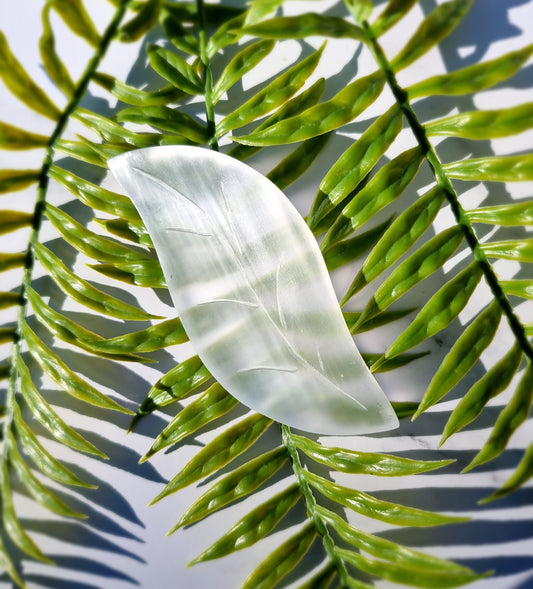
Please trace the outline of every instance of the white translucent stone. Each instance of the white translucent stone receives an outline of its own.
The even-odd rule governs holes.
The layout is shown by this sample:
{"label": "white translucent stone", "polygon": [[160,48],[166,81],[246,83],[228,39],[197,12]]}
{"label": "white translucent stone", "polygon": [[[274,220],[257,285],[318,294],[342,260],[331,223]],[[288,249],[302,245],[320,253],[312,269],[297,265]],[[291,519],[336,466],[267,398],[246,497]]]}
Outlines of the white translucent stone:
{"label": "white translucent stone", "polygon": [[313,433],[341,435],[371,433],[395,428],[398,423],[391,405],[359,354],[342,316],[325,264],[313,235],[297,211],[278,188],[258,172],[231,157],[204,148],[176,146],[163,146],[132,151],[109,160],[110,169],[134,202],[154,243],[175,307],[192,344],[207,368],[226,390],[246,406],[281,423]]}

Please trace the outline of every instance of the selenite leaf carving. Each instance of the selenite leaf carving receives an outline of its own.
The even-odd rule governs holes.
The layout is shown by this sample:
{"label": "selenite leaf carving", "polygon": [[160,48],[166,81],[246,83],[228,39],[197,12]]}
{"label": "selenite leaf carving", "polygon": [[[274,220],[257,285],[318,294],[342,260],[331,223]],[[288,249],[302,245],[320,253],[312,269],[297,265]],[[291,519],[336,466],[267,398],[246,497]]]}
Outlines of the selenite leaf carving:
{"label": "selenite leaf carving", "polygon": [[312,233],[294,207],[277,187],[255,170],[231,157],[207,149],[185,146],[165,146],[135,150],[109,160],[110,169],[134,202],[154,243],[174,303],[188,336],[208,370],[233,396],[250,408],[277,421],[302,430],[323,434],[360,434],[388,430],[397,426],[397,419],[386,397],[364,363],[345,324],[324,262]]}

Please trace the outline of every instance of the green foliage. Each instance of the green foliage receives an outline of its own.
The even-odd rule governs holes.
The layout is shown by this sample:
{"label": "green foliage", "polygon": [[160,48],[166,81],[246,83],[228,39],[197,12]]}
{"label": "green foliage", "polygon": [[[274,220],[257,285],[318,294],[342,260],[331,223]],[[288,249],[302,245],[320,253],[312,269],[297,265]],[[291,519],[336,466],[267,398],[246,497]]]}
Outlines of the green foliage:
{"label": "green foliage", "polygon": [[[398,74],[445,39],[447,43],[475,0],[448,0],[429,13],[396,56],[387,56],[380,38],[408,15],[417,0],[390,0],[377,10],[369,0],[350,0],[342,17],[312,11],[284,17],[280,0],[253,0],[245,10],[202,2],[111,1],[114,12],[106,29],[100,32],[90,16],[90,4],[81,0],[50,0],[44,4],[39,49],[44,70],[67,101],[57,105],[28,74],[0,33],[0,80],[18,101],[55,125],[49,136],[0,121],[0,150],[44,150],[41,169],[0,169],[0,195],[36,187],[34,213],[19,212],[12,203],[0,210],[0,234],[27,230],[27,250],[0,252],[0,272],[20,271],[20,287],[0,293],[0,308],[17,310],[16,318],[0,328],[0,342],[12,345],[11,359],[0,365],[0,377],[6,384],[2,405],[0,565],[17,586],[25,586],[19,565],[21,554],[49,563],[49,559],[26,530],[14,497],[18,488],[42,506],[63,517],[83,518],[56,489],[61,486],[93,487],[55,458],[40,440],[42,430],[69,449],[105,459],[104,453],[69,425],[54,405],[66,392],[80,406],[132,415],[131,429],[159,408],[175,409],[175,414],[153,439],[142,461],[174,446],[191,444],[198,431],[218,431],[156,495],[153,503],[200,481],[209,485],[172,526],[170,532],[201,521],[237,502],[249,502],[248,512],[192,562],[218,558],[254,544],[291,519],[295,529],[243,580],[243,588],[276,588],[290,573],[302,588],[372,587],[374,578],[421,587],[456,587],[483,576],[464,566],[411,549],[363,529],[367,517],[390,526],[432,526],[463,521],[462,517],[434,513],[345,486],[346,476],[366,478],[418,476],[447,466],[451,460],[422,460],[330,445],[327,439],[312,440],[253,412],[243,416],[241,406],[215,381],[197,355],[181,362],[156,381],[134,412],[117,381],[113,399],[101,391],[89,375],[81,376],[62,350],[63,343],[88,358],[109,362],[153,362],[162,351],[188,340],[179,318],[162,318],[125,300],[131,285],[165,290],[165,282],[142,221],[127,197],[97,185],[109,157],[137,147],[187,143],[223,150],[243,161],[264,149],[275,163],[267,176],[282,189],[319,173],[306,221],[320,239],[325,261],[330,271],[357,262],[357,270],[341,302],[346,322],[354,335],[386,325],[394,338],[382,353],[362,355],[373,372],[396,370],[427,355],[423,344],[458,325],[462,311],[479,296],[482,303],[440,363],[419,402],[394,402],[398,415],[424,419],[424,412],[469,382],[443,428],[441,444],[475,421],[497,395],[508,393],[510,399],[492,422],[490,436],[465,471],[497,458],[530,414],[533,390],[533,328],[520,319],[515,299],[533,299],[532,280],[501,278],[492,260],[512,260],[526,266],[533,261],[533,240],[501,232],[503,228],[527,228],[533,224],[533,201],[506,202],[464,210],[461,195],[465,183],[533,180],[533,155],[524,154],[441,161],[437,136],[464,142],[514,136],[531,128],[532,103],[496,110],[471,110],[426,121],[417,113],[417,99],[435,100],[436,96],[466,96],[504,82],[520,70],[533,53],[533,44],[502,56],[402,86]],[[144,90],[100,70],[110,44],[144,40],[155,28],[169,43],[143,46],[144,56],[159,84]],[[336,91],[314,72],[324,58],[325,46],[310,43],[316,36],[366,46],[375,63]],[[241,92],[245,76],[258,73],[284,40],[298,40],[310,50],[262,84]],[[56,15],[93,54],[79,80],[68,68],[55,46]],[[120,333],[100,335],[96,328],[41,293],[37,268],[67,300],[100,317],[123,322]],[[485,500],[495,500],[517,490],[533,476],[533,445],[529,445],[509,479]],[[113,115],[92,111],[80,105],[92,81],[119,102]],[[479,376],[484,354],[505,326],[514,344]],[[80,206],[69,211],[50,202],[50,186],[61,187]],[[322,551],[323,562],[311,573],[301,562],[311,549]],[[40,227],[49,222],[61,248],[47,247]],[[69,260],[74,254],[89,262],[80,277]],[[434,223],[447,206],[454,217],[445,228]],[[112,284],[114,295],[91,283],[102,275]],[[65,131],[72,120],[85,129],[74,138]],[[96,226],[84,223],[87,214],[104,214]],[[57,396],[40,386],[42,379],[55,382]],[[341,152],[327,151],[338,137],[345,138]],[[83,163],[73,173],[68,157]],[[404,330],[399,320],[416,312]],[[236,105],[229,111],[224,103],[230,94]],[[353,127],[358,129],[358,139],[349,139]],[[359,518],[355,528],[346,512]],[[408,133],[408,149],[400,140]]]}

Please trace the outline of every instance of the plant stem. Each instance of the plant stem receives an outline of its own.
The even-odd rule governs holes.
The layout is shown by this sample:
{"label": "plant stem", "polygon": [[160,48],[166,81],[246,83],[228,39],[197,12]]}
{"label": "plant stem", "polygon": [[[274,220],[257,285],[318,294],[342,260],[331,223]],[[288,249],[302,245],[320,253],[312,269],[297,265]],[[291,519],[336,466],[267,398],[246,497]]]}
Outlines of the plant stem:
{"label": "plant stem", "polygon": [[282,441],[286,448],[292,463],[292,467],[300,489],[305,501],[308,514],[322,540],[323,545],[328,556],[331,562],[338,572],[340,580],[341,587],[349,587],[349,575],[344,563],[337,553],[335,543],[329,532],[328,527],[326,523],[319,514],[316,508],[317,504],[315,498],[309,485],[305,478],[304,471],[297,448],[295,446],[290,428],[285,425],[281,425],[282,437]]}
{"label": "plant stem", "polygon": [[208,145],[213,150],[218,151],[219,147],[216,135],[216,131],[215,116],[213,98],[213,83],[208,52],[208,39],[205,12],[204,0],[196,0],[197,6],[199,34],[200,50],[200,57],[204,70],[204,96],[206,116],[207,128],[209,138]]}
{"label": "plant stem", "polygon": [[363,28],[369,40],[369,45],[378,64],[386,74],[388,84],[395,98],[403,112],[419,144],[434,175],[438,185],[443,188],[457,224],[461,227],[467,243],[471,250],[475,259],[481,268],[485,279],[508,321],[514,336],[520,344],[523,351],[529,359],[533,361],[533,347],[528,340],[524,327],[515,313],[499,282],[499,281],[478,240],[472,225],[459,201],[457,193],[445,172],[435,150],[429,140],[423,127],[409,101],[407,93],[399,84],[391,67],[382,49],[367,22],[363,22]]}
{"label": "plant stem", "polygon": [[4,442],[0,455],[0,462],[6,459],[8,431],[13,419],[13,412],[12,408],[16,401],[18,379],[17,358],[22,353],[22,343],[21,330],[26,318],[27,310],[27,300],[26,293],[31,286],[35,261],[34,246],[38,243],[49,185],[49,170],[52,165],[56,146],[67,126],[70,117],[86,93],[89,84],[118,29],[127,8],[133,0],[123,0],[117,9],[102,37],[99,45],[84,71],[71,98],[61,115],[49,140],[44,160],[41,168],[37,192],[37,199],[34,207],[32,228],[26,253],[23,278],[20,291],[20,304],[17,315],[17,323],[11,357],[9,382],[6,399],[6,414],[4,424]]}

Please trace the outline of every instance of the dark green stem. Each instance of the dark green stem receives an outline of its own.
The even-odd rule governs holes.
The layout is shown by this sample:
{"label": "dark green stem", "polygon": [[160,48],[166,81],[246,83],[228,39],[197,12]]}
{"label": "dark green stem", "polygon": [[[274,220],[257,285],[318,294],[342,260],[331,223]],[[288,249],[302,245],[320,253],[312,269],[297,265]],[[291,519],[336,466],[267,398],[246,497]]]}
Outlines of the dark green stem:
{"label": "dark green stem", "polygon": [[370,26],[365,22],[363,27],[369,40],[369,45],[379,66],[385,72],[389,86],[419,144],[423,150],[427,161],[432,170],[437,182],[444,190],[457,224],[461,227],[466,241],[482,271],[485,279],[495,297],[498,301],[516,339],[520,344],[525,354],[533,361],[533,348],[526,335],[524,327],[515,313],[507,297],[503,291],[498,279],[479,242],[471,223],[459,201],[458,196],[435,151],[427,136],[424,128],[410,104],[407,93],[399,84],[389,63]]}
{"label": "dark green stem", "polygon": [[208,136],[209,138],[208,143],[211,149],[218,151],[219,149],[216,133],[215,115],[213,99],[213,82],[208,51],[208,38],[205,14],[204,0],[196,0],[197,6],[199,34],[200,50],[200,58],[203,66],[204,84],[204,96]]}
{"label": "dark green stem", "polygon": [[300,489],[305,501],[308,515],[314,525],[316,530],[321,537],[324,548],[332,564],[336,569],[338,573],[341,587],[349,587],[349,575],[344,563],[337,553],[335,543],[329,532],[327,524],[320,515],[317,510],[317,503],[310,487],[305,477],[299,454],[293,440],[291,431],[289,427],[285,425],[281,425],[282,435],[282,441],[286,448],[292,463],[292,467]]}
{"label": "dark green stem", "polygon": [[[17,389],[18,373],[16,368],[17,358],[21,352],[21,328],[26,319],[27,301],[26,294],[31,285],[35,260],[34,245],[38,243],[49,185],[49,170],[52,165],[56,146],[68,124],[70,117],[77,107],[85,94],[88,86],[117,31],[127,8],[132,0],[124,0],[120,5],[103,35],[99,45],[84,71],[69,102],[59,118],[56,126],[50,138],[40,173],[36,202],[34,208],[32,228],[25,260],[24,273],[20,293],[21,302],[18,311],[17,323],[11,360],[10,378],[6,402],[7,413],[3,431],[7,432],[11,424],[13,416],[11,408],[15,402],[15,397]],[[0,456],[4,459],[7,446],[5,442]]]}

